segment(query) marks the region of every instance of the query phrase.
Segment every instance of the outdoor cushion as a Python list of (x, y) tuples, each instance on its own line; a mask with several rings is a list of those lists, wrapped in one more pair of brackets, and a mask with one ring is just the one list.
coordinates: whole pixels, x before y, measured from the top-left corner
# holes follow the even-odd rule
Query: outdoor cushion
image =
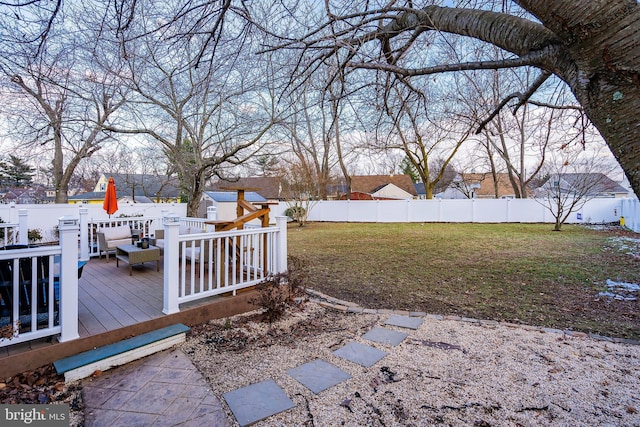
[(105, 239), (107, 242), (115, 240), (130, 239), (131, 237), (131, 228), (127, 225), (122, 225), (122, 226), (103, 228), (102, 227), (101, 231), (104, 235)]
[(191, 226), (187, 226), (181, 225), (179, 229), (179, 234), (182, 235), (191, 234), (202, 233), (203, 229), (199, 227)]

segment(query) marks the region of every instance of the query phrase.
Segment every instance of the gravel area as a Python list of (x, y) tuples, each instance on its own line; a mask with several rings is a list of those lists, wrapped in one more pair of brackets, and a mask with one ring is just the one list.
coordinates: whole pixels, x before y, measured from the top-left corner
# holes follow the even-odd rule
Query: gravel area
[[(257, 321), (256, 312), (197, 326), (182, 348), (206, 377), (216, 395), (272, 378), (296, 404), (294, 408), (257, 423), (257, 426), (418, 426), (431, 425), (480, 426), (583, 426), (640, 425), (640, 346), (545, 331), (536, 328), (490, 322), (474, 322), (459, 320), (441, 320), (428, 316), (417, 331), (384, 325), (390, 314), (345, 313), (308, 302), (301, 309), (288, 314), (286, 318), (270, 326)], [(351, 378), (316, 395), (286, 374), (287, 370), (311, 361), (319, 357), (349, 373)], [(387, 356), (371, 367), (365, 368), (335, 356), (333, 351), (354, 340), (388, 352)], [(398, 346), (393, 347), (365, 341), (361, 336), (376, 326), (409, 333), (408, 337)], [(237, 425), (230, 410), (226, 407), (230, 423)]]

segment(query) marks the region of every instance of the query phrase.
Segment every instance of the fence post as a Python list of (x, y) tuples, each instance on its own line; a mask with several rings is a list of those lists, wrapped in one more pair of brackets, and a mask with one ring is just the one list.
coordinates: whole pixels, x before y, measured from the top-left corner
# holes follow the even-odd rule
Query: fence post
[(163, 217), (164, 235), (164, 281), (163, 304), (163, 314), (171, 314), (179, 312), (178, 298), (179, 296), (179, 264), (180, 260), (179, 251), (179, 233), (180, 217), (174, 214), (170, 214)]
[(63, 342), (79, 338), (78, 329), (78, 253), (77, 243), (78, 225), (79, 220), (68, 216), (64, 216), (59, 219), (59, 231), (61, 251), (60, 278), (60, 317), (61, 333), (59, 341)]
[(276, 216), (276, 226), (279, 230), (277, 234), (276, 262), (277, 269), (276, 273), (284, 273), (288, 270), (287, 261), (287, 224), (288, 216)]
[(18, 221), (19, 225), (18, 230), (18, 239), (19, 239), (17, 243), (22, 245), (26, 245), (29, 243), (28, 232), (28, 211), (25, 209), (18, 209)]
[(471, 200), (471, 223), (475, 223), (476, 215), (476, 199), (474, 198), (472, 199)]
[(80, 207), (79, 211), (80, 219), (80, 260), (85, 261), (89, 261), (89, 242), (88, 235), (89, 237), (88, 228), (88, 209), (85, 207)]

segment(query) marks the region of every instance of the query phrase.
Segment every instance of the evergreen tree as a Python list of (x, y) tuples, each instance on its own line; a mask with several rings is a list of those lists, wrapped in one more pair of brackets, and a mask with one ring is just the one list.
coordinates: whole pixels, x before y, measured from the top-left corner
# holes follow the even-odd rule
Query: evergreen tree
[(400, 169), (403, 174), (409, 175), (414, 183), (418, 182), (420, 181), (420, 177), (418, 172), (416, 168), (411, 162), (409, 158), (405, 156), (400, 164)]
[(9, 154), (9, 159), (0, 161), (0, 181), (3, 186), (24, 187), (31, 185), (35, 169), (23, 160), (13, 154)]

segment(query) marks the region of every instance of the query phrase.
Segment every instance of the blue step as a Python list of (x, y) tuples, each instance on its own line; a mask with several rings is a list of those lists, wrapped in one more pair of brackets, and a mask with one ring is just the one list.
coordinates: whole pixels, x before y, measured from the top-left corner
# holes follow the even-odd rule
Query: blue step
[(156, 330), (152, 331), (108, 345), (61, 359), (53, 363), (58, 374), (64, 374), (67, 382), (84, 378), (89, 376), (97, 370), (103, 371), (132, 361), (171, 347), (176, 344), (185, 340), (186, 334), (190, 328), (182, 324), (175, 324)]

